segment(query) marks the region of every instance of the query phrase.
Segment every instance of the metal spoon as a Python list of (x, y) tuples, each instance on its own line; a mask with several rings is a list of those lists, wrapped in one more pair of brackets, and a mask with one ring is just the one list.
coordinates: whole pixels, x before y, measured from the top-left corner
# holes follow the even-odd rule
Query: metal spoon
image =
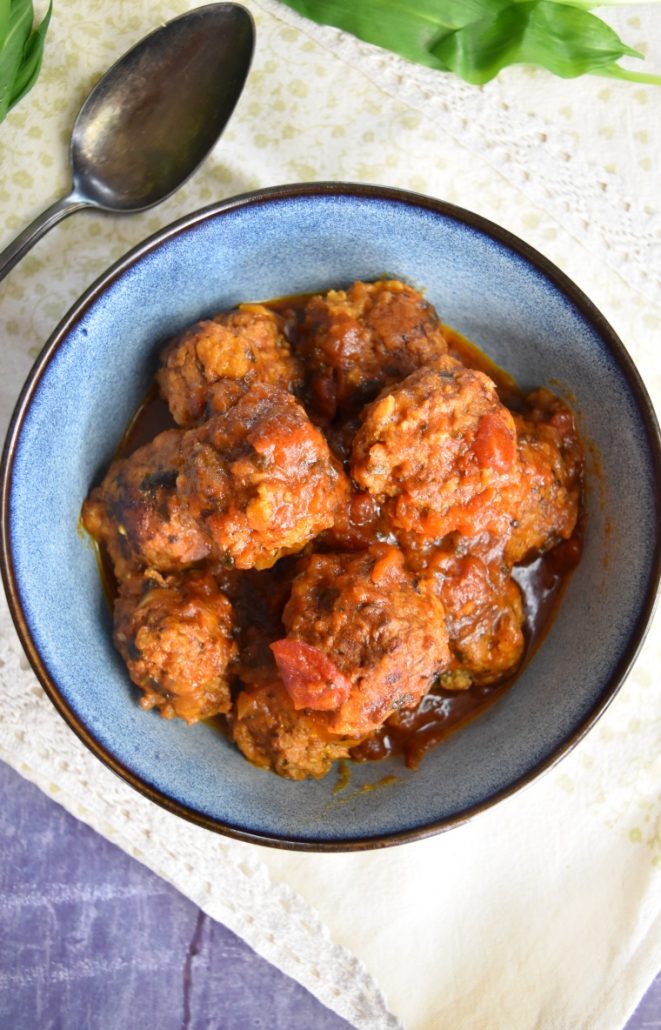
[(243, 89), (254, 50), (254, 25), (248, 10), (233, 3), (218, 3), (198, 8), (159, 27), (130, 50), (108, 70), (85, 101), (74, 124), (70, 151), (72, 191), (45, 210), (0, 254), (0, 280), (47, 231), (68, 215), (87, 206), (114, 213), (133, 213), (154, 206), (171, 194), (190, 176), (212, 148), (227, 123)]

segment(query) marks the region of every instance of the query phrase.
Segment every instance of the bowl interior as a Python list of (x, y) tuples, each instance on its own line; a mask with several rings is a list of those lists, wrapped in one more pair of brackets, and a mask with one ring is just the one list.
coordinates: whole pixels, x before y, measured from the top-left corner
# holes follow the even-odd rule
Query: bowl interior
[[(455, 209), (382, 190), (282, 190), (222, 204), (160, 234), (110, 272), (73, 311), (45, 350), (19, 408), (8, 464), (7, 545), (15, 613), (43, 680), (75, 727), (134, 784), (195, 819), (246, 838), (316, 847), (372, 846), (446, 826), (511, 790), (562, 753), (608, 700), (639, 643), (654, 591), (658, 452), (651, 413), (630, 363), (605, 323), (559, 273), (503, 233)], [(191, 728), (144, 713), (111, 642), (111, 620), (91, 545), (79, 528), (81, 502), (111, 458), (127, 422), (146, 392), (162, 342), (195, 319), (242, 302), (323, 289), (385, 275), (400, 277), (423, 289), (445, 321), (469, 337), (528, 389), (543, 384), (566, 396), (577, 414), (589, 457), (588, 528), (584, 553), (548, 635), (517, 683), (487, 712), (430, 753), (415, 773), (396, 760), (352, 766), (350, 785), (339, 793), (334, 772), (321, 782), (292, 783), (252, 767), (217, 730), (202, 724)], [(394, 774), (395, 782), (376, 790), (362, 789)]]

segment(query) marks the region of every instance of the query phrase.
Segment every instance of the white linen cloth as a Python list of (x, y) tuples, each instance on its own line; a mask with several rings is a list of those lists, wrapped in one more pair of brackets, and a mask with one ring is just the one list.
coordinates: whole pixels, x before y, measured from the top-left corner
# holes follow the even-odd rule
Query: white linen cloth
[[(561, 764), (532, 786), (457, 830), (417, 843), (374, 852), (328, 855), (289, 853), (233, 842), (181, 821), (145, 800), (101, 765), (69, 731), (39, 687), (20, 649), (3, 598), (0, 619), (0, 756), (76, 815), (165, 878), (359, 1028), (557, 1030), (622, 1026), (661, 964), (661, 705), (658, 694), (661, 636), (658, 616), (632, 674), (599, 723)], [(317, 28), (273, 0), (244, 0), (257, 20), (258, 40), (253, 71), (228, 129), (206, 164), (180, 192), (152, 212), (120, 219), (80, 212), (52, 231), (0, 286), (0, 417), (3, 431), (32, 360), (70, 304), (108, 264), (145, 236), (189, 210), (250, 188), (297, 180), (339, 179), (376, 182), (418, 190), (476, 210), (523, 237), (563, 268), (602, 310), (628, 347), (657, 405), (661, 404), (661, 213), (661, 89), (598, 79), (563, 82), (537, 70), (511, 69), (483, 90), (411, 65), (330, 29)], [(182, 0), (134, 0), (107, 5), (100, 0), (57, 0), (40, 83), (0, 127), (0, 246), (67, 188), (67, 140), (74, 115), (87, 90), (111, 62), (155, 25), (195, 6)], [(628, 41), (657, 52), (647, 69), (661, 71), (661, 10), (631, 7), (610, 17)]]

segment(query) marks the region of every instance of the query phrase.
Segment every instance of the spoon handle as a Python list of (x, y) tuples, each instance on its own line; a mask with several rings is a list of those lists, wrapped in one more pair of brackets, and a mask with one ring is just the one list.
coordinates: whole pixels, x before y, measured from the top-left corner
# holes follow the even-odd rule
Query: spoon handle
[(13, 267), (38, 240), (55, 225), (64, 218), (75, 211), (91, 205), (73, 193), (60, 199), (47, 208), (0, 253), (0, 282)]

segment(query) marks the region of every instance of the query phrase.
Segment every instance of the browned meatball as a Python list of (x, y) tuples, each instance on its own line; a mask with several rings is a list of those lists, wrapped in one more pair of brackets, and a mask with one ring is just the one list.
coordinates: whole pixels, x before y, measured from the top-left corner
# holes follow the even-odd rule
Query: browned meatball
[(353, 444), (351, 472), (357, 485), (379, 499), (387, 500), (393, 528), (435, 539), (457, 530), (470, 536), (499, 515), (500, 491), (518, 477), (514, 418), (500, 402), (494, 384), (483, 373), (466, 368), (450, 357), (444, 357), (434, 369), (421, 369), (385, 392), (367, 408)]
[(348, 757), (350, 747), (358, 742), (330, 732), (327, 714), (310, 711), (296, 711), (288, 694), (281, 682), (275, 669), (266, 669), (239, 693), (230, 720), (232, 737), (244, 756), (255, 765), (275, 771), (279, 775), (295, 780), (324, 777), (335, 760)]
[(276, 313), (260, 305), (247, 305), (236, 311), (215, 316), (212, 320), (198, 322), (171, 341), (162, 352), (162, 366), (157, 375), (158, 384), (175, 420), (179, 425), (188, 426), (198, 422), (205, 414), (210, 386), (222, 380), (251, 382), (255, 381), (287, 389), (297, 388), (302, 378), (300, 367), (283, 334), (281, 320)]
[(181, 466), (181, 448), (183, 433), (179, 430), (169, 430), (160, 434), (150, 443), (138, 449), (127, 458), (113, 462), (101, 485), (93, 490), (83, 506), (82, 517), (84, 526), (93, 537), (105, 546), (113, 563), (117, 579), (122, 580), (137, 569), (149, 567), (165, 572), (176, 571), (204, 558), (210, 553), (211, 545), (206, 533), (192, 517), (178, 495), (176, 485)]
[(524, 614), (520, 590), (501, 563), (487, 564), (474, 555), (468, 554), (462, 556), (449, 552), (438, 552), (430, 562), (429, 570), (433, 573), (437, 591), (445, 610), (451, 650), (454, 657), (453, 667), (441, 676), (441, 684), (448, 689), (464, 689), (473, 683), (486, 684), (498, 681), (516, 668), (522, 657), (524, 646), (523, 626)]
[(384, 385), (398, 381), (419, 367), (429, 364), (448, 351), (439, 318), (419, 292), (402, 282), (385, 280), (374, 283), (357, 282), (347, 291), (333, 291), (311, 297), (305, 309), (297, 347), (305, 363), (313, 408), (330, 422), (338, 412), (347, 413), (357, 410), (374, 397)]
[(142, 594), (126, 593), (117, 599), (114, 611), (114, 641), (126, 663), (132, 680), (145, 692), (140, 705), (145, 710), (157, 707), (165, 718), (180, 717), (190, 724), (230, 709), (228, 669), (237, 656), (237, 646), (233, 639), (232, 607), (226, 596), (220, 592), (213, 577), (200, 571), (192, 571), (178, 576), (146, 578), (142, 585)]
[(405, 569), (401, 552), (389, 545), (377, 545), (361, 554), (315, 554), (303, 560), (302, 571), (293, 584), (292, 593), (282, 615), (287, 637), (271, 645), (284, 683), (296, 708), (329, 712), (329, 728), (334, 732), (360, 738), (382, 724), (392, 710), (415, 705), (449, 661), (448, 641), (443, 609), (428, 580), (417, 579)]
[(573, 416), (560, 399), (542, 389), (529, 396), (526, 416), (515, 416), (518, 435), (518, 450), (521, 473), (519, 482), (504, 500), (511, 505), (512, 516), (504, 558), (512, 566), (570, 537), (574, 532), (578, 518), (583, 472), (583, 455)]
[(228, 411), (213, 416), (199, 427), (186, 432), (183, 444), (183, 470), (178, 480), (178, 488), (193, 517), (203, 525), (212, 540), (216, 554), (239, 568), (268, 568), (281, 556), (301, 549), (320, 532), (332, 525), (338, 503), (338, 473), (325, 440), (290, 393), (271, 387), (254, 384)]

